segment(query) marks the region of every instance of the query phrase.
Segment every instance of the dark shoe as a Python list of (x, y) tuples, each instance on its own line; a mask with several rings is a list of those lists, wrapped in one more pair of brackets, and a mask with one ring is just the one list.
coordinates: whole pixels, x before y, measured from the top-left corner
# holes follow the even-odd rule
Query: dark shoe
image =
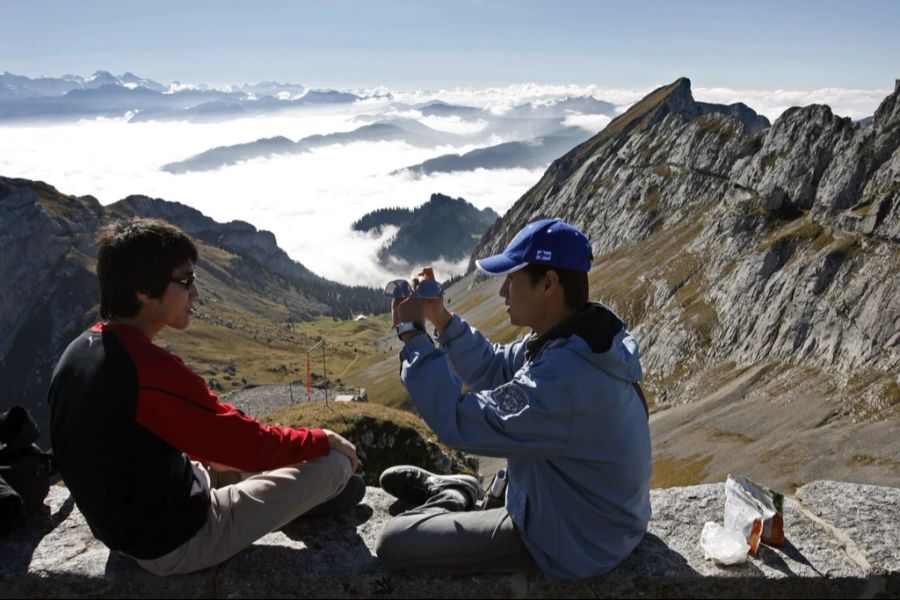
[(364, 479), (357, 475), (352, 475), (345, 486), (338, 495), (314, 507), (300, 517), (314, 517), (334, 515), (348, 511), (360, 503), (366, 492), (366, 485)]
[(477, 478), (469, 475), (442, 475), (434, 474), (415, 466), (403, 465), (389, 468), (382, 473), (379, 480), (379, 484), (383, 490), (403, 501), (416, 505), (421, 505), (429, 499), (444, 490), (450, 488), (462, 491), (471, 499), (471, 506), (485, 494)]

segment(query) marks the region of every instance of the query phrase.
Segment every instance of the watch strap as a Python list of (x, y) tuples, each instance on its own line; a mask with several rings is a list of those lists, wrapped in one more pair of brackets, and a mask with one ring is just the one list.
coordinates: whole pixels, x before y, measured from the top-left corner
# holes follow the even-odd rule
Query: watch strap
[(421, 324), (416, 322), (409, 321), (397, 324), (394, 328), (399, 338), (402, 340), (402, 336), (406, 333), (417, 331), (426, 332), (425, 327)]

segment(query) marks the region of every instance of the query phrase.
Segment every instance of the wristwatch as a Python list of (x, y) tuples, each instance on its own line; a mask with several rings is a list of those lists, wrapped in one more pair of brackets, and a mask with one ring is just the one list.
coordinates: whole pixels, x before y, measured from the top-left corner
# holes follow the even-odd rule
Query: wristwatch
[(403, 341), (402, 336), (407, 333), (415, 331), (419, 331), (424, 333), (426, 331), (423, 325), (416, 322), (409, 321), (397, 324), (394, 328), (399, 338)]

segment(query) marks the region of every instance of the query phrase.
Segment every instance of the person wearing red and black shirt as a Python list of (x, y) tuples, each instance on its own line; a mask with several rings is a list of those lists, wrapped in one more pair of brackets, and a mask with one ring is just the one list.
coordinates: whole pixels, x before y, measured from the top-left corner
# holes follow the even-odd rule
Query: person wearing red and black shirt
[[(51, 441), (63, 478), (96, 537), (110, 548), (131, 557), (149, 571), (159, 574), (187, 573), (220, 563), (268, 532), (313, 509), (320, 513), (354, 506), (366, 491), (361, 479), (351, 475), (358, 463), (354, 445), (331, 430), (266, 426), (220, 400), (181, 359), (153, 343), (154, 336), (166, 326), (183, 329), (189, 325), (198, 296), (193, 271), (198, 251), (182, 231), (159, 221), (135, 220), (108, 225), (99, 236), (97, 272), (101, 290), (101, 314), (107, 321), (95, 324), (70, 344), (54, 369), (48, 396), (51, 407)], [(217, 488), (211, 483), (228, 478), (235, 483)]]

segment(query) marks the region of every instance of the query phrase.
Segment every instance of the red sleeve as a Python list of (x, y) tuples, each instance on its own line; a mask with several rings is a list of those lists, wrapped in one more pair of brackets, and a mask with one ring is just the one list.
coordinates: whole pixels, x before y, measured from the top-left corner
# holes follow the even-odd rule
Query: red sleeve
[(322, 429), (294, 428), (264, 425), (229, 405), (221, 403), (216, 395), (208, 389), (204, 380), (189, 369), (181, 359), (150, 343), (136, 347), (125, 343), (137, 367), (139, 387), (136, 418), (137, 422), (176, 448), (194, 457), (234, 467), (246, 471), (257, 472), (286, 466), (328, 454), (330, 450), (326, 434)]

